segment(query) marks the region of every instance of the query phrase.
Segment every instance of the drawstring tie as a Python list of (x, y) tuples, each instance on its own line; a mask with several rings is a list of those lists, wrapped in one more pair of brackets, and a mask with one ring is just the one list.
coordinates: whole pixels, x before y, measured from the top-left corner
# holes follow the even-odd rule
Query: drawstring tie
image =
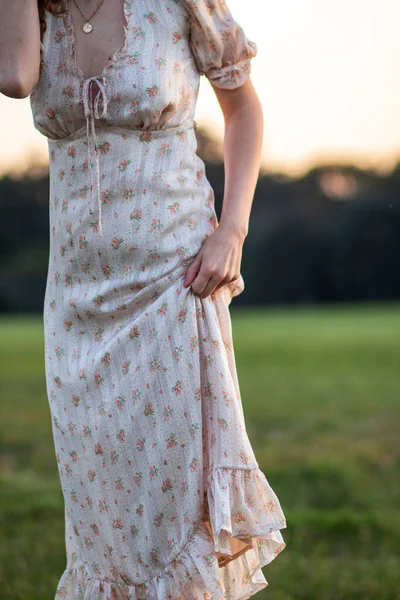
[[(91, 187), (90, 192), (90, 203), (93, 210), (93, 180), (91, 164), (91, 154), (90, 149), (91, 143), (93, 143), (95, 154), (96, 177), (99, 224), (100, 234), (103, 235), (102, 224), (100, 188), (100, 172), (98, 151), (95, 127), (95, 119), (101, 119), (106, 115), (107, 109), (107, 100), (105, 88), (99, 77), (94, 76), (85, 80), (83, 87), (83, 95), (84, 111), (86, 119), (87, 127), (88, 161), (88, 166), (90, 174)], [(95, 81), (100, 89), (95, 98), (94, 107), (92, 99), (92, 85)], [(100, 98), (102, 98), (103, 109), (101, 114), (99, 114), (98, 105)]]

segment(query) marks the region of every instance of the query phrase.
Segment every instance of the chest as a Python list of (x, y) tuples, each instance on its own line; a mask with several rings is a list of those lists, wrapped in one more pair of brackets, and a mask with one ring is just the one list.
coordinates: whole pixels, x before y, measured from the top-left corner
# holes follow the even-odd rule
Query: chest
[[(107, 3), (113, 7), (112, 19), (108, 12), (92, 20), (93, 30), (89, 35), (82, 31), (83, 19), (70, 3), (70, 9), (64, 17), (56, 17), (47, 12), (47, 28), (43, 38), (39, 80), (30, 97), (35, 128), (51, 139), (65, 138), (86, 127), (82, 92), (89, 77), (96, 76), (105, 89), (107, 100), (107, 110), (103, 119), (107, 124), (137, 129), (156, 129), (179, 125), (194, 109), (199, 83), (199, 73), (195, 66), (189, 43), (189, 24), (186, 12), (178, 0), (117, 0)], [(92, 92), (98, 93), (95, 85)]]

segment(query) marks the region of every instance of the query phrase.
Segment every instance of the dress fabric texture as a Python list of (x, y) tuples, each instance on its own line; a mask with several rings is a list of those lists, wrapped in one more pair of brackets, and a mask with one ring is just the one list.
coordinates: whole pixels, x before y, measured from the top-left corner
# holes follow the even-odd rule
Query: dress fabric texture
[(58, 468), (65, 504), (66, 565), (54, 597), (75, 600), (208, 600), (249, 598), (268, 584), (261, 570), (286, 547), (280, 530), (287, 524), (277, 497), (258, 464), (247, 435), (235, 363), (229, 304), (245, 288), (242, 276), (203, 300), (183, 284), (186, 270), (218, 223), (214, 207), (214, 193), (197, 152), (194, 115), (201, 74), (219, 88), (233, 89), (245, 82), (258, 47), (246, 37), (223, 0), (124, 0), (125, 44), (110, 58), (100, 76), (85, 78), (76, 61), (73, 21), (69, 11), (59, 18), (46, 12), (47, 28), (42, 38), (40, 76), (30, 98), (35, 127), (48, 138), (50, 167), (50, 248), (44, 312), (46, 382)]

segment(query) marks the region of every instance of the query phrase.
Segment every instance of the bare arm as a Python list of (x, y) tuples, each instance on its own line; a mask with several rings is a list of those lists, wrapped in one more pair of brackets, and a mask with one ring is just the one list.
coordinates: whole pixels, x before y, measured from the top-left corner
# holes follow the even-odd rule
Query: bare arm
[(188, 268), (185, 279), (185, 286), (192, 285), (192, 290), (203, 299), (224, 285), (231, 282), (239, 277), (243, 243), (247, 235), (251, 208), (260, 168), (262, 139), (264, 126), (262, 107), (250, 77), (242, 86), (232, 90), (213, 87), (224, 115), (225, 125), (224, 149), (225, 182), (223, 203), (219, 225), (206, 240), (198, 254)]
[(0, 0), (0, 92), (12, 98), (23, 98), (28, 96), (38, 81), (40, 60), (40, 30), (37, 0)]

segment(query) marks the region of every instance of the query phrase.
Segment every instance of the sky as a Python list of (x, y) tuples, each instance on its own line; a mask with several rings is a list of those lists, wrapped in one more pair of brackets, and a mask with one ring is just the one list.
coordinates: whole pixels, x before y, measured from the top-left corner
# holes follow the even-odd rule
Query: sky
[[(242, 27), (248, 38), (257, 43), (258, 53), (252, 61), (252, 80), (262, 103), (264, 118), (264, 139), (262, 164), (265, 169), (299, 176), (312, 166), (326, 162), (350, 162), (382, 171), (389, 171), (400, 159), (400, 38), (398, 31), (400, 20), (400, 0), (226, 0), (234, 18)], [(21, 171), (31, 159), (48, 162), (46, 138), (34, 129), (28, 99), (16, 100), (0, 95), (0, 174), (10, 170)], [(209, 126), (214, 134), (222, 138), (224, 130), (223, 116), (215, 95), (207, 79), (203, 76), (196, 114), (197, 124)]]

